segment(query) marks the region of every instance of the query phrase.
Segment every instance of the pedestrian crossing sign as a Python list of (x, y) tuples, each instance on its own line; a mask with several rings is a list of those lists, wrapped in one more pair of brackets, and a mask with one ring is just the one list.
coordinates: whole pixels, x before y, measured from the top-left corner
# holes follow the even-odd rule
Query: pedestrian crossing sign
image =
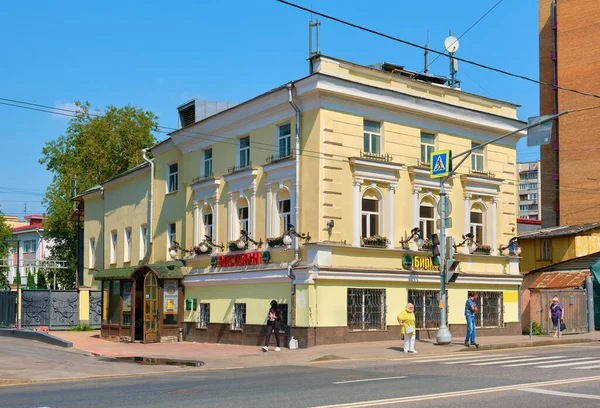
[(440, 178), (448, 176), (452, 169), (451, 160), (451, 150), (442, 150), (440, 151), (432, 152), (430, 156), (430, 178)]

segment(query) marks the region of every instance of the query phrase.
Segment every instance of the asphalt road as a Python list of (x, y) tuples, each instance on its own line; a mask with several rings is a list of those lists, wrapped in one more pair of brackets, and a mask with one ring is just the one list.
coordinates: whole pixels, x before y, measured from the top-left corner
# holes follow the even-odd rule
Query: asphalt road
[(580, 407), (600, 407), (600, 344), (593, 343), (586, 345), (561, 346), (502, 351), (457, 353), (441, 356), (403, 356), (396, 360), (339, 361), (299, 366), (282, 366), (270, 368), (211, 371), (186, 370), (173, 374), (0, 387), (0, 407), (46, 407), (57, 408), (80, 407), (280, 407), (354, 407), (377, 406), (446, 407), (562, 407), (569, 405)]

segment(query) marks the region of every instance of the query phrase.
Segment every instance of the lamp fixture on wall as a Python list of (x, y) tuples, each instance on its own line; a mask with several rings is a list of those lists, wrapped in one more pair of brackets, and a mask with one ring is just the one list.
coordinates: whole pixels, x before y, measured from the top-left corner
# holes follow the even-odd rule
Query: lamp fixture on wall
[(245, 248), (248, 242), (250, 242), (258, 246), (258, 248), (262, 248), (263, 243), (261, 238), (258, 242), (252, 239), (247, 231), (242, 229), (240, 232), (240, 237), (237, 241), (236, 244), (239, 249), (241, 249)]
[(416, 245), (419, 250), (423, 247), (424, 241), (420, 233), (420, 229), (419, 227), (415, 227), (410, 231), (410, 235), (407, 239), (403, 240), (402, 239), (399, 241), (403, 248), (406, 248), (406, 245), (410, 243), (411, 239), (415, 245)]
[(522, 250), (518, 243), (518, 237), (514, 237), (509, 240), (507, 245), (505, 246), (499, 245), (498, 249), (500, 253), (507, 249), (509, 250), (509, 255), (518, 256), (521, 254)]
[(188, 249), (190, 250), (181, 247), (181, 246), (177, 241), (173, 241), (172, 245), (169, 248), (169, 254), (173, 260), (180, 261), (185, 265), (185, 260), (178, 258), (177, 257), (178, 252), (181, 252), (187, 254), (193, 254), (195, 250), (191, 249)]
[(460, 244), (455, 244), (454, 247), (456, 249), (460, 247), (466, 246), (467, 249), (469, 253), (473, 253), (477, 248), (477, 243), (475, 242), (473, 234), (469, 232), (468, 234), (462, 235), (463, 240)]
[(200, 243), (198, 248), (199, 248), (202, 253), (207, 253), (212, 247), (216, 247), (222, 249), (220, 250), (224, 250), (224, 246), (223, 244), (219, 245), (213, 242), (212, 243), (212, 238), (207, 235), (204, 235), (205, 239)]
[(327, 228), (327, 229), (332, 230), (334, 228), (335, 224), (333, 219), (332, 219), (326, 224)]
[[(307, 243), (311, 240), (310, 233), (303, 234), (297, 232), (294, 225), (288, 223), (288, 230), (284, 233), (282, 238), (285, 245), (290, 248), (293, 241), (293, 236), (303, 240)], [(333, 220), (329, 221), (331, 222), (333, 228)], [(328, 225), (329, 227), (329, 222)]]

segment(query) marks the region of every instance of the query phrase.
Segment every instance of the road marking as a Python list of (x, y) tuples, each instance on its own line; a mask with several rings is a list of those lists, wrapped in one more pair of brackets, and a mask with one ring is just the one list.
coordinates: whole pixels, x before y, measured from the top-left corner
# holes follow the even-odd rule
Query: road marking
[(577, 365), (593, 363), (599, 363), (600, 361), (600, 360), (595, 360), (589, 361), (591, 359), (593, 359), (593, 357), (585, 357), (587, 358), (582, 358), (570, 359), (570, 361), (581, 360), (588, 360), (588, 361), (580, 361), (569, 363), (565, 363), (548, 365), (540, 366), (536, 366), (536, 368), (551, 368), (564, 367)]
[[(431, 357), (426, 357), (418, 359), (410, 358), (411, 359), (403, 358), (390, 359), (390, 361), (400, 361), (425, 363), (434, 362), (439, 362), (461, 360), (470, 360), (476, 357), (469, 355), (465, 356), (456, 357), (458, 356), (439, 357), (435, 358)], [(492, 354), (478, 357), (476, 358), (484, 358), (499, 357), (506, 356), (506, 354)]]
[[(514, 364), (505, 365), (502, 367), (514, 367), (529, 366), (539, 364), (544, 364), (549, 363), (551, 362), (547, 362), (533, 361), (535, 362), (530, 362)], [(551, 359), (557, 358), (564, 358), (561, 356), (556, 356), (552, 357), (548, 357)], [(573, 359), (571, 358), (565, 357), (563, 357), (568, 359), (563, 361), (573, 361)], [(557, 363), (562, 362), (560, 361), (555, 361), (552, 363)]]
[(600, 396), (587, 394), (573, 393), (564, 392), (549, 390), (530, 388), (527, 388), (519, 390), (522, 391), (543, 394), (560, 396), (569, 397), (582, 398), (589, 399), (600, 400)]
[(479, 362), (495, 360), (497, 361), (513, 359), (518, 358), (525, 358), (534, 357), (530, 355), (524, 355), (522, 356), (510, 356), (494, 358), (490, 359), (487, 357), (480, 357), (476, 359), (474, 359), (463, 361), (454, 361), (442, 363), (443, 364), (449, 365), (456, 364), (462, 364), (479, 363)]
[(406, 378), (406, 376), (398, 376), (394, 377), (390, 377), (374, 378), (368, 379), (352, 380), (348, 381), (334, 382), (333, 384), (335, 385), (351, 383), (365, 382), (374, 381), (386, 380), (399, 379)]
[(595, 369), (600, 368), (600, 365), (595, 365), (595, 366), (579, 367), (575, 367), (572, 369), (580, 369), (578, 370), (587, 369)]
[(535, 387), (543, 387), (550, 386), (595, 381), (600, 381), (600, 376), (594, 376), (592, 377), (585, 377), (572, 379), (556, 380), (533, 383), (527, 383), (508, 386), (503, 386), (452, 392), (404, 397), (365, 401), (338, 404), (312, 407), (315, 408), (354, 408), (384, 405), (396, 404), (404, 402), (411, 402), (428, 400), (446, 398), (451, 398), (472, 395), (498, 392), (525, 389)]
[[(524, 360), (525, 359), (513, 359), (515, 360), (493, 361), (471, 364), (469, 365), (477, 366), (481, 366), (499, 364), (501, 364), (523, 362)], [(524, 361), (529, 361), (530, 362), (536, 360), (538, 361), (533, 363), (531, 364), (537, 364), (541, 362), (538, 360), (548, 360), (553, 359), (566, 358), (566, 356), (547, 356), (545, 357), (528, 358)], [(573, 361), (570, 358), (569, 361)], [(507, 367), (503, 365), (502, 367)], [(528, 363), (523, 363), (526, 364), (530, 364)], [(542, 362), (540, 363), (544, 363), (546, 362)]]

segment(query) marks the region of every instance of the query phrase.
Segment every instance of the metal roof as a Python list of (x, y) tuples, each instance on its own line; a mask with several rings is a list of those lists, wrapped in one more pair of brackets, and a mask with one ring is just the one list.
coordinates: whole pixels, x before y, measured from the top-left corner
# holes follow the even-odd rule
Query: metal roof
[(590, 275), (589, 266), (587, 270), (552, 272), (542, 272), (530, 287), (530, 289), (552, 289), (575, 288), (583, 286), (585, 281), (586, 276)]
[(580, 271), (584, 270), (589, 271), (591, 265), (599, 259), (600, 259), (600, 252), (596, 252), (585, 256), (575, 258), (565, 261), (557, 263), (541, 268), (532, 271), (527, 274), (538, 272), (561, 272), (576, 271)]
[(526, 232), (518, 236), (519, 240), (532, 239), (545, 238), (549, 238), (563, 236), (576, 235), (582, 232), (586, 232), (600, 227), (600, 221), (595, 223), (585, 224), (570, 226), (562, 226), (546, 228), (535, 231), (530, 232)]

